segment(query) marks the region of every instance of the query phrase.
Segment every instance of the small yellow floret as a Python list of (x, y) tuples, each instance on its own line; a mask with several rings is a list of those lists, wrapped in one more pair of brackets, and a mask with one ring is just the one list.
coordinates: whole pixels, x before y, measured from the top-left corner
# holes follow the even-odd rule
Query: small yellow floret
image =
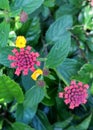
[(18, 36), (16, 40), (16, 47), (20, 48), (24, 48), (26, 45), (26, 40), (24, 36)]
[(37, 80), (38, 76), (43, 74), (43, 71), (41, 69), (37, 69), (31, 76), (31, 77), (33, 80)]

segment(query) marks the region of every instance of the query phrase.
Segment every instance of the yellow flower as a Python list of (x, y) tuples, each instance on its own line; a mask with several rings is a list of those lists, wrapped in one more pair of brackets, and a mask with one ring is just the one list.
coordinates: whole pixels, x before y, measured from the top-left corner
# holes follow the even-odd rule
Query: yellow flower
[(16, 47), (20, 48), (24, 48), (26, 45), (26, 40), (24, 36), (18, 36), (16, 40)]
[(38, 76), (43, 74), (43, 71), (41, 69), (37, 69), (31, 76), (31, 77), (33, 80), (37, 80)]

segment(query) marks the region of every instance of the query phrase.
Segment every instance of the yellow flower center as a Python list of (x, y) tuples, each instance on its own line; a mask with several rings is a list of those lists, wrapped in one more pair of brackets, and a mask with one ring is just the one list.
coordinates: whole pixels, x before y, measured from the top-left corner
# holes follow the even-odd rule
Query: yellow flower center
[(24, 48), (26, 45), (26, 40), (24, 36), (18, 36), (16, 40), (16, 47), (20, 48)]
[(41, 69), (37, 69), (31, 76), (31, 77), (33, 80), (37, 80), (38, 76), (43, 74), (43, 71)]

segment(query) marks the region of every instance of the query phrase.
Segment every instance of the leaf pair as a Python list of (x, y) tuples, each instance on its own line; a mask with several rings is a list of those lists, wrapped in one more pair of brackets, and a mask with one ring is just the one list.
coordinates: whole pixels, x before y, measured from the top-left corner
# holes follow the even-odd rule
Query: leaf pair
[(64, 15), (64, 16), (56, 20), (49, 28), (46, 34), (46, 38), (47, 44), (52, 45), (54, 45), (50, 51), (47, 57), (46, 66), (49, 68), (54, 68), (56, 67), (64, 61), (68, 54), (70, 48), (71, 40), (71, 35), (69, 31), (68, 31), (70, 27), (71, 27), (73, 23), (72, 16), (68, 15)]

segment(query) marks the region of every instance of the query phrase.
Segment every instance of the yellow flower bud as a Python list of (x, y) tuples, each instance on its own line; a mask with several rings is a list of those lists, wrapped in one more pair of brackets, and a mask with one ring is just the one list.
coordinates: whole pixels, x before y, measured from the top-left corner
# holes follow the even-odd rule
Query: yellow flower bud
[(37, 79), (39, 75), (43, 75), (43, 71), (40, 69), (38, 69), (35, 71), (34, 72), (31, 76), (31, 77), (33, 80), (37, 80)]

